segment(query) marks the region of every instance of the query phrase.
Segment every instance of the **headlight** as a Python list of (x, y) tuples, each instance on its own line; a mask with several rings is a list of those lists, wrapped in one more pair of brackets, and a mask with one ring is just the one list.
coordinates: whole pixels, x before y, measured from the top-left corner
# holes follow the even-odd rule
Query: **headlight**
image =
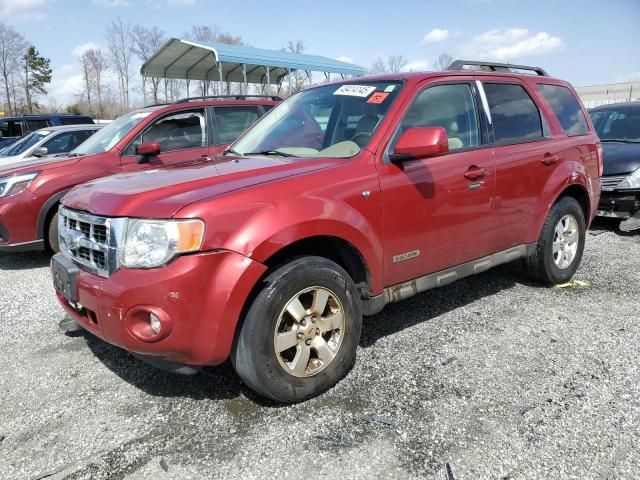
[(618, 184), (617, 189), (640, 189), (640, 168), (631, 174)]
[(34, 173), (23, 174), (0, 178), (0, 197), (6, 197), (12, 195), (18, 194), (28, 187), (33, 180), (38, 176), (38, 172), (32, 172)]
[(201, 247), (204, 231), (204, 223), (200, 220), (154, 220), (128, 219), (125, 227), (124, 246), (120, 254), (120, 263), (123, 267), (132, 268), (153, 268), (163, 265), (177, 255), (183, 253), (198, 251)]

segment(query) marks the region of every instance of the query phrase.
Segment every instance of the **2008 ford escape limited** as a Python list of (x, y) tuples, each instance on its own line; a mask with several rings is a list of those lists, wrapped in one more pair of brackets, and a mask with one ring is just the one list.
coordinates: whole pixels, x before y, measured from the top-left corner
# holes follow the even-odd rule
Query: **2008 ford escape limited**
[(288, 98), (238, 139), (221, 157), (179, 168), (163, 168), (105, 178), (76, 187), (63, 198), (59, 216), (60, 252), (51, 260), (54, 283), (60, 303), (79, 325), (106, 341), (163, 365), (214, 366), (230, 358), (241, 379), (256, 392), (280, 402), (301, 401), (329, 389), (345, 375), (354, 361), (363, 317), (380, 311), (384, 305), (515, 259), (522, 259), (528, 273), (541, 282), (551, 284), (568, 281), (576, 271), (583, 253), (586, 229), (598, 205), (602, 164), (599, 140), (572, 87), (538, 68), (455, 61), (449, 71), (363, 78), (311, 88)]

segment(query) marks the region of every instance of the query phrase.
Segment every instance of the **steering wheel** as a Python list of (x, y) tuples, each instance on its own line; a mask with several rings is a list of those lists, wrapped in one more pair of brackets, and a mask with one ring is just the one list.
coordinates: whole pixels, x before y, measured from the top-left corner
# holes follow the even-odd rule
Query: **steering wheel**
[(355, 134), (351, 137), (351, 141), (352, 141), (362, 148), (362, 147), (366, 146), (372, 135), (371, 133), (364, 132), (360, 132)]

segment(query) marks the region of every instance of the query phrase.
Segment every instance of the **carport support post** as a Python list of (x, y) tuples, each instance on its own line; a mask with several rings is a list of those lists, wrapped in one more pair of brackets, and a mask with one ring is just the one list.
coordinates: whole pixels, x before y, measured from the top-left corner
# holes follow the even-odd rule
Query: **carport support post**
[(168, 96), (167, 79), (165, 76), (164, 81), (164, 85), (165, 97), (165, 101), (169, 102)]
[(288, 94), (290, 97), (292, 93), (291, 76), (291, 69), (287, 67), (288, 88)]
[(266, 94), (269, 95), (270, 95), (270, 67), (268, 66), (266, 66), (266, 71), (267, 85), (267, 89)]
[(219, 83), (219, 94), (222, 95), (223, 93), (223, 75), (222, 62), (219, 61), (218, 63)]
[(244, 94), (247, 94), (248, 92), (247, 79), (246, 64), (242, 64), (242, 69), (244, 88)]
[(188, 77), (186, 80), (186, 84), (187, 98), (189, 98), (190, 94), (189, 95), (190, 87), (190, 80)]

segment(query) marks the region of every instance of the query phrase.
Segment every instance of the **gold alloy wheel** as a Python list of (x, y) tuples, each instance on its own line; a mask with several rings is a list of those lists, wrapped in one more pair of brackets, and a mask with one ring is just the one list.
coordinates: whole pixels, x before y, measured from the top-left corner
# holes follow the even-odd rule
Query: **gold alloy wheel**
[(310, 377), (316, 375), (327, 367), (335, 357), (341, 346), (345, 327), (344, 309), (338, 297), (330, 290), (323, 287), (315, 286), (302, 290), (296, 294), (287, 302), (278, 319), (274, 335), (274, 341), (275, 353), (279, 363), (286, 372), (297, 377)]
[(573, 215), (567, 214), (560, 219), (555, 228), (554, 234), (552, 251), (554, 260), (559, 269), (567, 269), (574, 261), (578, 247), (579, 237), (579, 232), (578, 223)]

